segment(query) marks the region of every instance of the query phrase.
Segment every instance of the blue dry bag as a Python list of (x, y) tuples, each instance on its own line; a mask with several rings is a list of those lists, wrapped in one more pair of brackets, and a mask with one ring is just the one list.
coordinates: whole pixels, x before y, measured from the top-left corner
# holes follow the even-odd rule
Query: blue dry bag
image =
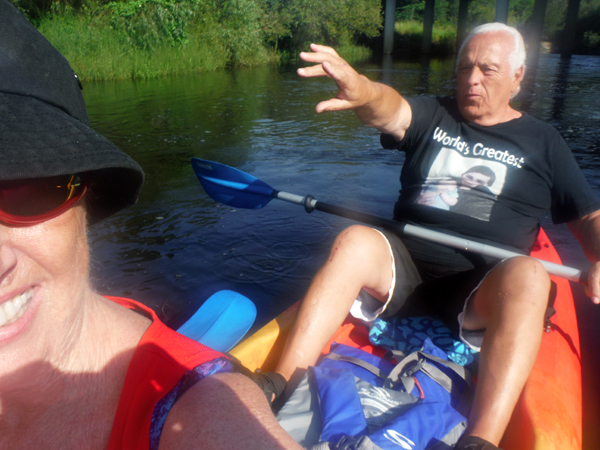
[(404, 358), (396, 365), (386, 360), (354, 348), (339, 344), (333, 344), (331, 353), (325, 356), (317, 366), (310, 368), (306, 378), (279, 413), (278, 419), (283, 427), (305, 448), (324, 449), (342, 448), (346, 450), (367, 449), (406, 449), (410, 450), (451, 449), (464, 432), (472, 389), (470, 376), (464, 368), (448, 360), (446, 355), (427, 338), (422, 349)]

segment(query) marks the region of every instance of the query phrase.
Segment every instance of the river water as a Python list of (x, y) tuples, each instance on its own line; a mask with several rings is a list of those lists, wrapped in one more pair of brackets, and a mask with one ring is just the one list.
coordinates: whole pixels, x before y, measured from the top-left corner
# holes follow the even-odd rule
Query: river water
[[(223, 71), (156, 80), (86, 83), (83, 90), (93, 127), (138, 161), (146, 171), (146, 184), (137, 205), (95, 226), (90, 233), (92, 252), (92, 275), (100, 292), (131, 297), (153, 307), (170, 326), (180, 326), (214, 291), (232, 289), (252, 298), (258, 306), (257, 328), (302, 297), (312, 276), (323, 261), (335, 235), (352, 222), (318, 212), (308, 214), (300, 207), (275, 200), (261, 210), (238, 210), (214, 203), (204, 192), (191, 169), (190, 158), (197, 157), (218, 161), (254, 175), (277, 189), (340, 204), (389, 218), (400, 187), (398, 177), (403, 160), (402, 153), (381, 149), (377, 132), (362, 125), (351, 112), (315, 115), (314, 108), (317, 103), (336, 94), (335, 85), (328, 79), (299, 79), (294, 66)], [(557, 127), (571, 147), (592, 187), (600, 194), (600, 94), (600, 58), (576, 56), (568, 63), (553, 55), (542, 55), (537, 66), (529, 70), (515, 106)], [(373, 61), (354, 64), (357, 69), (371, 79), (388, 83), (407, 95), (453, 95), (453, 60), (426, 59), (407, 61)], [(579, 317), (584, 369), (585, 448), (598, 448), (600, 383), (596, 380), (600, 370), (600, 308), (590, 304), (579, 286), (574, 286)], [(565, 226), (554, 226), (547, 220), (543, 223), (567, 265), (585, 265), (585, 257)]]

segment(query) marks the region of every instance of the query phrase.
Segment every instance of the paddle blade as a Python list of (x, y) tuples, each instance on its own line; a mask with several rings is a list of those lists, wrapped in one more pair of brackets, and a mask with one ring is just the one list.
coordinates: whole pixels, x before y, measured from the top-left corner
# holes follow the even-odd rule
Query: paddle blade
[(258, 209), (267, 205), (272, 198), (273, 188), (260, 180), (246, 173), (234, 168), (218, 163), (197, 158), (192, 158), (192, 166), (201, 184), (208, 195), (214, 200), (220, 203), (237, 208), (252, 209)]
[(179, 328), (178, 332), (215, 350), (223, 352), (232, 348), (246, 333), (254, 322), (256, 315), (256, 308), (252, 301), (237, 292), (227, 290), (223, 290), (214, 294), (205, 301), (192, 317)]

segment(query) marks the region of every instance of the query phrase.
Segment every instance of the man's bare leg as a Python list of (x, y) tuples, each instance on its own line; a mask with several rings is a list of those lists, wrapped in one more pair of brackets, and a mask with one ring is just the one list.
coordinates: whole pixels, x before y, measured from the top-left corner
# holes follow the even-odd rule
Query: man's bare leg
[(467, 309), (463, 328), (474, 330), (486, 328), (481, 350), (478, 379), (473, 405), (469, 419), (469, 425), (465, 434), (482, 438), (497, 446), (503, 435), (520, 394), (534, 364), (542, 338), (544, 314), (547, 306), (550, 287), (550, 281), (547, 273), (540, 263), (528, 257), (518, 257), (501, 263), (482, 283)]
[(310, 365), (314, 365), (323, 348), (347, 316), (353, 303), (362, 288), (382, 302), (386, 300), (390, 289), (393, 277), (392, 266), (392, 259), (387, 241), (380, 233), (373, 229), (356, 225), (345, 230), (336, 238), (327, 261), (315, 276), (302, 302), (282, 356), (276, 370), (288, 380), (293, 376), (297, 369), (305, 369)]

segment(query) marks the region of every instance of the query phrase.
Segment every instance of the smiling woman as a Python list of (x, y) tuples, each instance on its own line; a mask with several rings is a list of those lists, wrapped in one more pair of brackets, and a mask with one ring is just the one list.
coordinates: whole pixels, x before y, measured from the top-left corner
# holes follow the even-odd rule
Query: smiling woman
[(154, 449), (185, 448), (299, 448), (275, 422), (264, 396), (252, 381), (234, 371), (232, 363), (224, 355), (164, 327), (153, 311), (130, 299), (103, 297), (92, 289), (89, 278), (87, 227), (136, 202), (144, 177), (140, 166), (90, 127), (79, 81), (66, 61), (7, 0), (0, 0), (0, 257), (0, 449), (28, 448)]

